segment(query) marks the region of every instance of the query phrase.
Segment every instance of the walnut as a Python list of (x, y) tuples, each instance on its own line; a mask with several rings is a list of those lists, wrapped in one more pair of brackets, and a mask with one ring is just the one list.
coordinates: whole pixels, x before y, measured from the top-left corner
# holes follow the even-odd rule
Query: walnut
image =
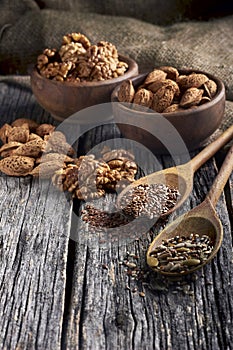
[(57, 52), (57, 50), (56, 49), (52, 49), (46, 48), (45, 50), (44, 48), (43, 55), (44, 53), (47, 57), (51, 58), (56, 56)]
[(51, 63), (50, 62), (47, 66), (40, 70), (40, 74), (46, 78), (51, 78), (61, 80), (63, 81), (67, 76), (69, 72), (73, 69), (73, 63), (71, 62), (63, 62), (61, 63), (55, 62)]
[(86, 50), (81, 43), (75, 43), (71, 42), (71, 43), (63, 45), (61, 47), (59, 51), (59, 52), (62, 62), (71, 62), (75, 63), (77, 62), (79, 58), (78, 56), (86, 53)]
[(81, 62), (77, 64), (77, 68), (76, 68), (78, 76), (80, 79), (85, 78), (85, 79), (89, 78), (90, 75), (92, 71), (93, 65), (92, 63), (84, 61), (81, 61)]
[(0, 171), (10, 176), (25, 176), (29, 174), (32, 170), (34, 166), (34, 159), (29, 157), (21, 156), (15, 156), (13, 155), (0, 160)]
[(96, 45), (92, 45), (87, 37), (80, 33), (71, 33), (64, 36), (62, 44), (58, 52), (48, 49), (43, 51), (43, 54), (39, 55), (37, 61), (37, 67), (41, 75), (45, 78), (60, 81), (80, 82), (85, 81), (100, 81), (115, 78), (124, 74), (128, 67), (127, 63), (119, 61), (117, 49), (112, 43), (101, 41)]
[(37, 59), (37, 67), (40, 71), (43, 67), (45, 67), (50, 63), (55, 61), (57, 54), (57, 50), (55, 49), (50, 49), (46, 48), (43, 52), (43, 53), (38, 56)]
[(56, 171), (52, 178), (53, 184), (61, 190), (66, 191), (72, 193), (72, 196), (82, 200), (93, 199), (99, 198), (105, 194), (105, 191), (101, 189), (97, 189), (95, 184), (92, 185), (94, 186), (87, 186), (85, 183), (79, 184), (79, 166), (74, 164), (68, 164), (64, 169)]
[(135, 93), (134, 87), (131, 80), (125, 80), (120, 86), (118, 93), (118, 98), (119, 102), (126, 102), (131, 103), (133, 100)]
[(105, 189), (107, 191), (117, 191), (122, 190), (125, 186), (129, 184), (135, 180), (135, 175), (137, 172), (137, 165), (134, 161), (134, 155), (130, 152), (123, 149), (117, 149), (110, 151), (107, 150), (103, 155), (103, 158), (107, 163), (110, 169), (104, 173), (104, 176), (100, 180), (99, 184), (101, 188)]
[(106, 162), (108, 162), (112, 160), (119, 159), (125, 159), (134, 160), (135, 158), (132, 152), (128, 151), (124, 149), (116, 149), (110, 150), (107, 148), (103, 149), (101, 153), (102, 153), (102, 159)]
[(91, 46), (91, 44), (88, 38), (84, 35), (80, 33), (71, 33), (64, 36), (63, 35), (63, 40), (62, 44), (64, 45), (69, 44), (73, 42), (75, 43), (79, 43), (84, 47), (82, 48), (86, 49)]
[(46, 54), (42, 54), (38, 56), (37, 59), (37, 65), (38, 69), (40, 69), (45, 66), (49, 63), (49, 59), (48, 56), (44, 55)]
[[(132, 161), (133, 156), (131, 153), (125, 150), (119, 150), (120, 159), (112, 159), (112, 157), (116, 156), (118, 150), (105, 152), (105, 159), (109, 159), (106, 163), (103, 159), (95, 159), (94, 155), (81, 156), (81, 157), (74, 159), (73, 163), (63, 166), (63, 168), (56, 171), (52, 178), (53, 183), (61, 190), (71, 192), (73, 197), (86, 200), (99, 198), (101, 196), (110, 191), (115, 191), (116, 189), (123, 188), (123, 186), (132, 182), (137, 171), (137, 165)], [(121, 156), (126, 154), (130, 154), (130, 158), (125, 158)]]

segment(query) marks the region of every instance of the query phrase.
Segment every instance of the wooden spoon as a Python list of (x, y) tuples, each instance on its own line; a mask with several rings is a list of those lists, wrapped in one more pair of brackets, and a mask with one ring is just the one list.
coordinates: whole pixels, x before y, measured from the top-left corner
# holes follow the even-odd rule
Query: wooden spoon
[[(190, 273), (201, 268), (206, 264), (214, 257), (220, 248), (223, 236), (223, 228), (220, 220), (217, 215), (216, 211), (214, 209), (227, 181), (233, 170), (233, 147), (232, 145), (217, 176), (206, 198), (201, 204), (178, 218), (166, 227), (156, 237), (151, 244), (147, 252), (147, 262), (149, 266), (153, 268), (153, 270), (169, 276), (178, 276)], [(168, 272), (157, 269), (153, 262), (153, 257), (151, 260), (151, 253), (165, 240), (178, 236), (188, 237), (192, 233), (197, 233), (200, 237), (204, 235), (208, 235), (213, 245), (213, 249), (206, 261), (196, 266), (183, 273), (179, 272)]]
[(160, 216), (168, 215), (174, 211), (183, 204), (190, 194), (193, 188), (193, 178), (195, 171), (207, 161), (212, 156), (225, 144), (232, 139), (233, 135), (233, 125), (226, 130), (226, 131), (222, 133), (220, 137), (206, 147), (201, 152), (188, 162), (184, 164), (180, 165), (176, 167), (172, 167), (155, 172), (148, 175), (137, 180), (125, 188), (119, 195), (117, 201), (117, 205), (121, 208), (121, 201), (123, 196), (127, 196), (127, 192), (131, 189), (139, 185), (144, 184), (152, 185), (150, 184), (164, 184), (170, 187), (174, 187), (178, 189), (180, 193), (177, 203), (171, 209)]

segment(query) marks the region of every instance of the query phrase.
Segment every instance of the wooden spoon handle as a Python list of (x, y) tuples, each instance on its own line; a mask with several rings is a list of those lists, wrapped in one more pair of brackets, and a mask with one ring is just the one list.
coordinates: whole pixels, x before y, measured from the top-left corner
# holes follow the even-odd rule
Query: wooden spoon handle
[(233, 138), (233, 125), (226, 130), (226, 131), (221, 134), (221, 136), (206, 147), (197, 155), (189, 162), (191, 163), (194, 173), (201, 166), (210, 158), (224, 145)]
[(231, 173), (233, 170), (233, 144), (228, 152), (226, 157), (217, 176), (214, 181), (210, 191), (209, 192), (207, 196), (207, 197), (211, 202), (214, 207), (216, 206), (218, 200)]

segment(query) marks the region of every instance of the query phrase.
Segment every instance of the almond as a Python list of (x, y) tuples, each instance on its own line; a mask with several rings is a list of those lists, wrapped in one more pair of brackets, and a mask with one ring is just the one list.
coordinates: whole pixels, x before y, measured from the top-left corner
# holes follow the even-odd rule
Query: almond
[(209, 97), (205, 96), (203, 96), (199, 104), (201, 105), (211, 101), (211, 99)]
[(28, 124), (24, 124), (24, 127), (21, 126), (19, 127), (13, 127), (9, 133), (8, 138), (8, 142), (16, 141), (17, 142), (26, 143), (29, 139), (29, 131), (28, 127), (25, 127)]
[(42, 140), (37, 139), (33, 139), (35, 140), (30, 141), (25, 144), (22, 145), (16, 149), (13, 153), (15, 155), (26, 156), (35, 158), (39, 157), (42, 152), (44, 151), (46, 144), (46, 142), (41, 139)]
[(170, 89), (174, 90), (175, 95), (178, 97), (180, 93), (180, 90), (178, 84), (174, 81), (170, 79), (165, 79), (167, 80), (159, 81), (155, 82), (149, 85), (148, 88), (148, 89), (154, 93), (156, 93), (160, 88), (165, 87), (172, 88)]
[(8, 136), (12, 129), (12, 127), (8, 124), (7, 123), (3, 125), (0, 130), (0, 138), (4, 144), (8, 142)]
[(133, 103), (139, 105), (149, 108), (151, 107), (153, 97), (153, 93), (150, 91), (146, 89), (142, 88), (143, 89), (138, 90), (135, 94), (134, 98)]
[(175, 112), (179, 110), (180, 110), (179, 105), (180, 104), (173, 104), (171, 105), (164, 110), (163, 113), (170, 113)]
[(34, 131), (35, 131), (39, 124), (33, 120), (25, 118), (18, 118), (20, 119), (16, 119), (11, 125), (14, 127), (21, 127), (25, 124), (27, 124), (29, 129), (31, 129), (29, 130), (33, 132)]
[(217, 85), (213, 80), (209, 80), (205, 83), (204, 84), (204, 89), (207, 94), (208, 97), (213, 98), (215, 95), (217, 91)]
[(118, 98), (119, 102), (124, 102), (131, 103), (133, 100), (135, 92), (134, 87), (131, 80), (125, 80), (120, 86), (118, 93)]
[(49, 135), (50, 134), (55, 130), (55, 126), (54, 126), (50, 124), (40, 124), (42, 125), (38, 126), (35, 132), (36, 132), (36, 134), (43, 138), (45, 135)]
[(29, 174), (35, 177), (40, 177), (45, 178), (52, 177), (56, 171), (62, 168), (63, 168), (64, 163), (61, 163), (60, 161), (52, 160), (54, 161), (45, 162), (40, 164), (33, 169)]
[(7, 143), (3, 145), (0, 149), (0, 156), (4, 158), (4, 157), (8, 157), (8, 156), (12, 155), (13, 151), (18, 148), (18, 147), (22, 145), (23, 144), (15, 141), (13, 141), (8, 143)]
[(156, 81), (158, 81), (165, 80), (167, 75), (165, 72), (159, 69), (156, 69), (154, 70), (148, 74), (144, 82), (144, 85), (147, 85), (152, 83)]
[[(65, 154), (69, 155), (69, 156), (74, 154), (75, 152), (73, 148), (65, 141), (59, 137), (57, 137), (58, 135), (54, 133), (49, 138), (46, 145), (45, 152), (49, 153), (50, 152)], [(61, 132), (60, 134), (62, 134)]]
[(36, 159), (36, 163), (43, 163), (53, 161), (55, 161), (63, 163), (71, 163), (75, 160), (74, 159), (64, 154), (56, 153), (46, 153), (42, 155), (43, 156)]
[(56, 142), (66, 142), (66, 137), (62, 132), (58, 131), (55, 131), (51, 133), (52, 134), (46, 135), (44, 136), (44, 140), (47, 141), (52, 138), (52, 140), (56, 140)]
[(200, 87), (210, 79), (205, 75), (200, 73), (193, 73), (187, 76), (180, 76), (178, 79), (178, 83), (183, 89), (187, 89), (193, 87), (198, 88)]
[(169, 66), (162, 66), (158, 68), (163, 71), (167, 74), (167, 77), (165, 78), (170, 79), (174, 81), (177, 81), (179, 74), (178, 70), (176, 68)]
[(19, 156), (15, 156), (13, 155), (0, 160), (0, 171), (10, 176), (25, 176), (29, 174), (32, 170), (34, 166), (34, 159), (29, 157)]
[(167, 86), (163, 86), (165, 87), (160, 88), (154, 95), (152, 103), (152, 109), (159, 113), (161, 113), (167, 108), (171, 105), (172, 102), (174, 97), (174, 91), (171, 87)]
[(192, 106), (198, 105), (200, 102), (202, 98), (202, 96), (204, 91), (196, 88), (194, 87), (187, 89), (184, 93), (181, 99), (180, 104), (181, 107), (188, 108)]
[(34, 133), (30, 133), (29, 137), (29, 141), (35, 140), (35, 139), (43, 141), (43, 139), (38, 135)]

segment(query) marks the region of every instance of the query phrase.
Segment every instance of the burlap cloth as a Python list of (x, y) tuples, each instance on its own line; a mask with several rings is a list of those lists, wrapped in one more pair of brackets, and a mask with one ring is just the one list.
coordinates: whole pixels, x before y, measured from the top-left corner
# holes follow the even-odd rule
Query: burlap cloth
[[(0, 74), (28, 74), (35, 63), (37, 55), (46, 47), (59, 47), (64, 34), (71, 32), (81, 32), (87, 35), (93, 44), (103, 39), (109, 41), (116, 45), (120, 53), (130, 56), (136, 60), (141, 72), (148, 71), (157, 65), (172, 65), (178, 68), (188, 67), (202, 70), (213, 74), (222, 79), (225, 85), (227, 99), (233, 101), (233, 16), (224, 17), (207, 21), (186, 21), (165, 25), (158, 25), (161, 21), (166, 22), (165, 17), (178, 17), (179, 6), (191, 3), (191, 0), (168, 0), (165, 7), (161, 0), (130, 1), (131, 6), (127, 6), (123, 0), (117, 2), (113, 0), (105, 2), (81, 1), (59, 0), (55, 2), (51, 0), (40, 1), (28, 0), (17, 1), (13, 0), (1, 0), (0, 33)], [(225, 117), (220, 129), (224, 129), (233, 123), (233, 102), (226, 102)], [(123, 11), (124, 8), (127, 15), (133, 15), (138, 18), (145, 18), (154, 24), (139, 19), (119, 16)], [(151, 14), (156, 12), (154, 7), (150, 12), (152, 2), (157, 5), (160, 16), (154, 17)], [(89, 13), (92, 9), (96, 12), (111, 13), (116, 13), (118, 16), (101, 15), (96, 13)], [(47, 5), (47, 9), (40, 9), (39, 3)], [(166, 7), (167, 13), (163, 12)]]
[(22, 14), (13, 22), (11, 18), (5, 20), (2, 24), (0, 43), (0, 69), (2, 73), (26, 73), (31, 66), (35, 64), (36, 56), (46, 47), (58, 47), (61, 43), (61, 39), (64, 34), (74, 31), (81, 32), (87, 35), (93, 43), (102, 40), (108, 40), (116, 45), (120, 53), (128, 55), (135, 59), (138, 63), (141, 71), (146, 71), (158, 65), (172, 65), (178, 68), (189, 67), (203, 70), (216, 75), (224, 81), (228, 99), (233, 100), (233, 16), (225, 17), (208, 21), (193, 21), (176, 23), (166, 26), (160, 26), (136, 19), (124, 17), (103, 15), (91, 13), (84, 13), (49, 9), (41, 10), (31, 8)]

